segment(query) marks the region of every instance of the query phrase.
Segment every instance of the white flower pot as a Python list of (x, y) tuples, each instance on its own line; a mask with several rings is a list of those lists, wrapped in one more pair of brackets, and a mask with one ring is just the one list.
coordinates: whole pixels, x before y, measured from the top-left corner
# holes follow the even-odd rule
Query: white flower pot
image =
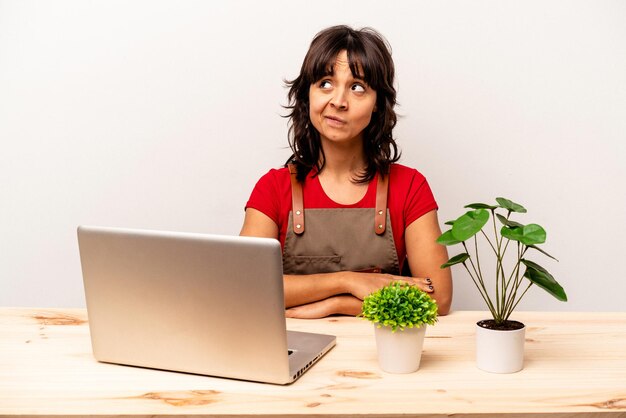
[(419, 328), (405, 328), (403, 331), (399, 329), (394, 333), (390, 327), (378, 327), (378, 324), (374, 324), (379, 365), (383, 371), (390, 373), (398, 373), (402, 374), (415, 372), (419, 368), (426, 329), (426, 323)]
[(523, 367), (525, 334), (525, 326), (521, 329), (509, 331), (497, 330), (484, 328), (477, 324), (476, 327), (476, 363), (478, 368), (485, 371), (493, 373), (512, 373), (520, 371)]

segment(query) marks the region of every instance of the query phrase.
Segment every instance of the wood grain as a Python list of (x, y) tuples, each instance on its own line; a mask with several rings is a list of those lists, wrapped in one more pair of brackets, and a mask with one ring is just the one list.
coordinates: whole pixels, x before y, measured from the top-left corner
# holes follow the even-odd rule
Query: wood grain
[(440, 319), (438, 324), (428, 328), (420, 368), (416, 373), (405, 375), (386, 374), (378, 368), (372, 325), (364, 320), (342, 317), (319, 320), (287, 320), (289, 329), (338, 335), (336, 347), (291, 386), (280, 386), (100, 363), (92, 357), (86, 312), (81, 309), (43, 309), (1, 308), (0, 313), (0, 417), (59, 416), (131, 416), (142, 417), (165, 416), (358, 416), (377, 417), (397, 415), (423, 417), (533, 416), (538, 417), (626, 417), (626, 313), (561, 313), (519, 312), (514, 317), (527, 325), (525, 368), (520, 372), (508, 375), (491, 374), (478, 370), (474, 363), (474, 323), (488, 316), (483, 312), (454, 312)]

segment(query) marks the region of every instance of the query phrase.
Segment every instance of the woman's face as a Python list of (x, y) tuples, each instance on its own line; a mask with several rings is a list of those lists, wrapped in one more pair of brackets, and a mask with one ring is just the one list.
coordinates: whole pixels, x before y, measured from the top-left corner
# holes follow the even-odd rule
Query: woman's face
[(377, 94), (375, 90), (371, 89), (364, 81), (353, 76), (350, 69), (346, 50), (338, 53), (333, 69), (333, 74), (322, 78), (310, 86), (309, 95), (309, 110), (311, 122), (320, 134), (322, 141), (338, 142), (348, 144), (355, 141), (363, 141), (363, 131), (370, 122), (372, 114), (375, 110)]

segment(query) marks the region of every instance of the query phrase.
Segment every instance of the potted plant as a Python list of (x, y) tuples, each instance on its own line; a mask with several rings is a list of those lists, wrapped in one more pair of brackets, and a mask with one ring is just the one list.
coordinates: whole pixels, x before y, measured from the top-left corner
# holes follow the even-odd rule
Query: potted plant
[[(470, 210), (455, 220), (445, 223), (452, 228), (444, 233), (436, 240), (441, 244), (448, 246), (459, 244), (463, 246), (464, 252), (454, 256), (440, 267), (445, 268), (461, 263), (473, 281), (491, 313), (492, 318), (479, 321), (476, 327), (476, 353), (477, 365), (480, 369), (497, 373), (510, 373), (522, 370), (525, 335), (525, 327), (523, 323), (509, 319), (514, 310), (530, 288), (535, 285), (545, 290), (560, 301), (566, 301), (567, 297), (564, 290), (549, 272), (543, 267), (527, 258), (533, 252), (557, 260), (538, 246), (546, 241), (546, 232), (539, 224), (521, 224), (511, 219), (512, 212), (518, 214), (528, 212), (523, 206), (505, 198), (496, 198), (497, 205), (478, 203), (466, 205)], [(488, 243), (495, 257), (495, 264), (489, 274), (493, 287), (489, 290), (483, 273), (485, 269), (484, 254), (479, 255), (478, 235)], [(493, 229), (490, 233), (485, 233), (486, 228)], [(469, 245), (465, 242), (472, 238), (473, 242)], [(490, 217), (492, 225), (488, 226)]]
[(416, 371), (419, 367), (425, 332), (427, 324), (434, 325), (437, 320), (437, 303), (427, 294), (416, 287), (403, 282), (394, 282), (368, 295), (364, 300), (360, 316), (374, 323), (375, 334), (379, 364), (382, 370), (391, 373), (410, 373)]

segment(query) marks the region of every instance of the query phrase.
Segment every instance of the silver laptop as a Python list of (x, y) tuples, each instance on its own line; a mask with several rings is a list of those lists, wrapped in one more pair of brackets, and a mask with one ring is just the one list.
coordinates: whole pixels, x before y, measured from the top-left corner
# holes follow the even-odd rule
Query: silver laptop
[(293, 382), (335, 345), (336, 336), (287, 331), (284, 310), (281, 247), (275, 239), (79, 226), (78, 237), (93, 353), (97, 361), (286, 385)]

